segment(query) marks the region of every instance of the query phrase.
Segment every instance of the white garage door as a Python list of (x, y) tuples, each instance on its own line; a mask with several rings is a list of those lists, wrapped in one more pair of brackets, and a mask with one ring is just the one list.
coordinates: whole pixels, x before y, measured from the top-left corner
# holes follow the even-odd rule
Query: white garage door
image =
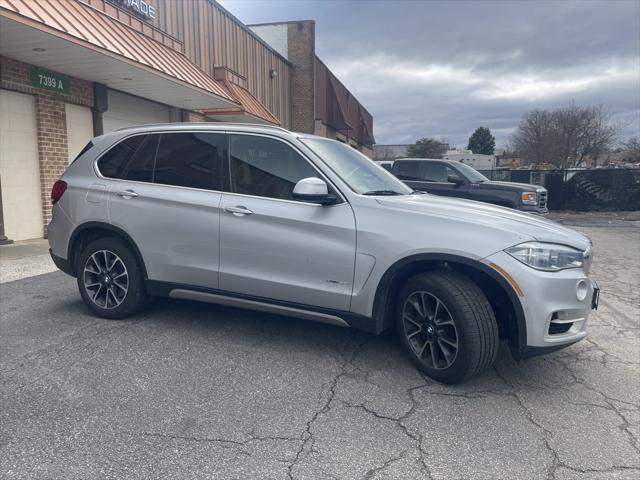
[(103, 127), (105, 133), (118, 129), (130, 126), (140, 125), (154, 123), (163, 123), (170, 122), (170, 107), (112, 90), (108, 90), (108, 111), (103, 114)]
[(75, 158), (86, 145), (93, 136), (93, 123), (92, 114), (90, 108), (84, 106), (67, 103), (65, 105), (66, 123), (68, 144), (69, 164)]
[(0, 175), (5, 235), (10, 239), (19, 240), (43, 237), (43, 225), (37, 132), (35, 101), (33, 96), (0, 89)]

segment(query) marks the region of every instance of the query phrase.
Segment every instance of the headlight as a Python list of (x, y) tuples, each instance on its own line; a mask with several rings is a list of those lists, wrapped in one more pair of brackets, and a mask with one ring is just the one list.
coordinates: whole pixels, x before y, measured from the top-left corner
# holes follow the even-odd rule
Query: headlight
[(582, 251), (574, 248), (563, 245), (547, 243), (531, 242), (527, 242), (504, 250), (514, 258), (531, 267), (539, 270), (550, 271), (557, 271), (572, 268), (581, 268), (584, 263), (584, 255)]
[(523, 205), (537, 205), (537, 193), (535, 192), (523, 192), (521, 195), (521, 200)]

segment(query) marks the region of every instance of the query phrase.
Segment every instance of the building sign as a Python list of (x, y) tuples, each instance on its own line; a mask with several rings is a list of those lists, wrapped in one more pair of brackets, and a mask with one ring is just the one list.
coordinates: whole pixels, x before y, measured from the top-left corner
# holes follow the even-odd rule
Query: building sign
[(109, 2), (125, 8), (132, 11), (137, 14), (147, 19), (151, 19), (152, 20), (156, 18), (156, 8), (151, 4), (149, 0), (108, 0)]
[(67, 95), (71, 93), (69, 78), (56, 73), (34, 67), (31, 70), (31, 85), (34, 87), (60, 93)]

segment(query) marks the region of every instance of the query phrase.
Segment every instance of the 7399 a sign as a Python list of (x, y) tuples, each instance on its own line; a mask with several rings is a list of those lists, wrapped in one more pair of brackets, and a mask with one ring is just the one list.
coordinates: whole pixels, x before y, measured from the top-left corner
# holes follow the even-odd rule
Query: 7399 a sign
[(53, 72), (37, 68), (31, 68), (31, 86), (38, 88), (53, 91), (67, 95), (70, 95), (70, 83), (69, 78)]

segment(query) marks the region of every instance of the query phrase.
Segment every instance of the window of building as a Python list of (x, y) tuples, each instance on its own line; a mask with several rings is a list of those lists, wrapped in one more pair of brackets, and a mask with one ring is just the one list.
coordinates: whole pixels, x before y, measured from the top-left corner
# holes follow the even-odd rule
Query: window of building
[(401, 161), (397, 163), (395, 174), (400, 180), (419, 181), (424, 180), (419, 176), (420, 164), (422, 162), (412, 161)]
[(157, 154), (154, 173), (154, 183), (204, 189), (221, 190), (221, 170), (226, 144), (226, 135), (210, 133), (188, 133), (168, 133), (162, 134)]
[(286, 144), (278, 140), (262, 137), (246, 135), (232, 135), (230, 145), (230, 169), (231, 191), (235, 193), (280, 199), (293, 200), (293, 189), (299, 180), (310, 177), (318, 177), (317, 173), (307, 160)]
[(105, 177), (128, 180), (148, 182), (152, 181), (153, 173), (153, 166), (157, 144), (158, 135), (138, 135), (127, 138), (116, 145), (99, 159), (98, 163), (98, 167), (101, 173)]

